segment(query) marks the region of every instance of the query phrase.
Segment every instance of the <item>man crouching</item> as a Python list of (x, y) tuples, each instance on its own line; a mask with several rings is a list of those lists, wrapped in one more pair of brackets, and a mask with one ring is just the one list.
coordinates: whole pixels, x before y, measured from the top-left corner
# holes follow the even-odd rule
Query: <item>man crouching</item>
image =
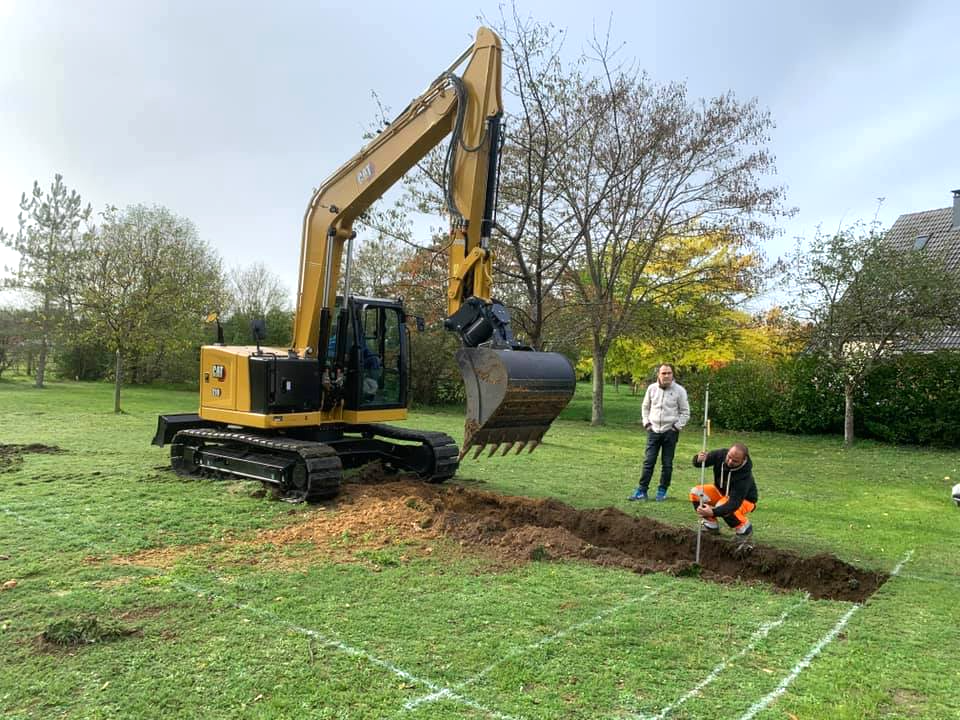
[(708, 452), (701, 451), (692, 459), (695, 468), (713, 467), (714, 481), (712, 485), (698, 485), (691, 489), (690, 498), (697, 513), (701, 518), (703, 530), (712, 534), (720, 534), (717, 518), (723, 518), (727, 525), (734, 529), (737, 546), (734, 552), (738, 554), (752, 551), (750, 540), (753, 530), (748, 514), (755, 509), (758, 498), (757, 488), (752, 472), (752, 464), (747, 447), (741, 443), (735, 443), (728, 449), (719, 449)]

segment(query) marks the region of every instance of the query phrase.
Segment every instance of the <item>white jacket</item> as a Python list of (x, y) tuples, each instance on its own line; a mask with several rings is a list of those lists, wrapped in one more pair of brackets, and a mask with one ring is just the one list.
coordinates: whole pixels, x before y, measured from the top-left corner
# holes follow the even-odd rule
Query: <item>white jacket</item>
[(654, 432), (661, 433), (675, 427), (679, 430), (686, 425), (690, 417), (690, 412), (686, 390), (675, 381), (665, 388), (661, 388), (658, 382), (654, 382), (647, 387), (642, 405), (642, 421), (645, 428), (649, 424)]

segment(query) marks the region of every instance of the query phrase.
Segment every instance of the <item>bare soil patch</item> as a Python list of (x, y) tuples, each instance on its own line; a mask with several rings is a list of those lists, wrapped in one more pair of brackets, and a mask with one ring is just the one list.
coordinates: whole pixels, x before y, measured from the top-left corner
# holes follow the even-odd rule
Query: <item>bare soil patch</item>
[[(863, 602), (888, 579), (888, 574), (856, 568), (830, 555), (803, 556), (757, 543), (750, 555), (736, 556), (729, 537), (702, 536), (700, 567), (693, 564), (697, 531), (631, 515), (614, 508), (580, 510), (555, 500), (498, 495), (457, 486), (435, 486), (408, 479), (385, 480), (374, 484), (367, 482), (346, 483), (339, 497), (314, 509), (289, 526), (260, 532), (252, 539), (223, 539), (238, 556), (253, 564), (286, 565), (329, 559), (340, 561), (364, 561), (374, 552), (400, 548), (400, 559), (433, 552), (433, 538), (449, 538), (491, 560), (496, 567), (511, 567), (523, 562), (571, 559), (643, 573), (658, 572), (698, 576), (714, 582), (759, 582), (786, 590), (804, 590), (816, 598)], [(166, 567), (197, 548), (168, 547), (143, 552), (120, 561)]]
[(54, 446), (49, 446), (37, 443), (25, 444), (0, 444), (0, 474), (13, 471), (19, 468), (23, 461), (23, 455), (32, 453), (37, 454), (54, 454), (62, 452), (61, 448)]

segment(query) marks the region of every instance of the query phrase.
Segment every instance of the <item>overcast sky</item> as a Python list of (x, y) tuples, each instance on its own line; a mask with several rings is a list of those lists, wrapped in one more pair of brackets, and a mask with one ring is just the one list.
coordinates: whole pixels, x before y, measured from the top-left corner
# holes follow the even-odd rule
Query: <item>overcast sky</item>
[[(0, 226), (15, 231), (20, 196), (37, 178), (45, 188), (57, 171), (99, 211), (106, 205), (160, 204), (191, 220), (231, 267), (261, 260), (295, 290), (302, 215), (312, 189), (363, 145), (362, 134), (378, 113), (372, 92), (397, 112), (471, 43), (480, 15), (499, 17), (497, 2), (306, 2), (87, 0), (0, 0)], [(710, 97), (732, 89), (742, 101), (755, 96), (776, 122), (771, 146), (789, 205), (799, 208), (798, 216), (781, 224), (783, 236), (765, 247), (774, 258), (792, 246), (794, 236), (811, 237), (818, 222), (827, 227), (874, 216), (879, 196), (885, 198), (878, 218), (888, 226), (901, 213), (949, 206), (952, 188), (960, 188), (960, 78), (956, 51), (960, 1), (805, 2), (801, 3), (626, 0), (561, 3), (556, 0), (517, 1), (520, 13), (567, 30), (571, 55), (587, 44), (594, 26), (603, 30), (612, 16), (615, 38), (626, 43), (623, 52), (659, 82), (685, 80), (693, 97)], [(0, 267), (17, 256), (0, 248)]]

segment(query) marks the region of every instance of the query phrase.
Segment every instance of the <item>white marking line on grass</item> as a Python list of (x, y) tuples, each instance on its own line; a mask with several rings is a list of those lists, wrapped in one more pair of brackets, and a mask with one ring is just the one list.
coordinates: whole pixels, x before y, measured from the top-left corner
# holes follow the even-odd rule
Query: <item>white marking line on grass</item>
[[(225, 597), (212, 592), (172, 578), (172, 583), (189, 592), (217, 599), (237, 608), (260, 616), (276, 624), (319, 641), (323, 644), (352, 656), (361, 658), (372, 664), (387, 670), (406, 681), (423, 686), (443, 696), (500, 720), (517, 720), (514, 717), (486, 707), (468, 697), (458, 694), (452, 690), (413, 675), (391, 664), (364, 651), (337, 640), (329, 638), (317, 631), (291, 623), (267, 611), (245, 603), (236, 603)], [(52, 527), (59, 534), (79, 540), (76, 536), (49, 522), (27, 518), (7, 508), (3, 508), (4, 513), (13, 517), (24, 524)], [(168, 575), (152, 567), (163, 575)]]
[[(664, 588), (658, 588), (641, 596), (630, 599), (616, 606), (603, 611), (591, 618), (580, 622), (527, 646), (512, 649), (471, 677), (453, 686), (453, 690), (458, 690), (481, 679), (492, 671), (497, 666), (517, 656), (533, 651), (558, 640), (589, 625), (599, 622), (612, 614), (620, 611), (628, 606), (648, 599), (661, 592)], [(420, 705), (442, 699), (449, 690), (445, 689), (438, 692), (416, 698), (405, 703), (402, 710), (409, 711)]]
[[(785, 692), (787, 688), (798, 675), (811, 664), (812, 660), (837, 636), (846, 625), (857, 610), (863, 606), (855, 603), (841, 618), (837, 623), (808, 653), (779, 684), (773, 691), (753, 705), (739, 720), (751, 720), (759, 713)], [(904, 565), (912, 556), (914, 551), (910, 550), (891, 572), (891, 577), (897, 576)]]
[(448, 698), (493, 717), (505, 720), (515, 720), (513, 717), (487, 707), (468, 697), (458, 694), (453, 690), (416, 676), (364, 651), (332, 638), (328, 638), (318, 631), (299, 626), (283, 619), (268, 611), (249, 604), (236, 602), (208, 590), (174, 579), (174, 584), (190, 592), (222, 601), (236, 608), (259, 616), (275, 624), (316, 640), (327, 646), (349, 655), (361, 658), (370, 663), (387, 670), (405, 681), (426, 687), (433, 691), (435, 695)]
[(674, 703), (664, 708), (656, 716), (641, 714), (633, 716), (639, 720), (663, 720), (678, 707), (697, 695), (706, 687), (714, 681), (729, 664), (751, 652), (756, 646), (761, 641), (774, 629), (783, 624), (792, 613), (807, 603), (810, 594), (805, 594), (803, 600), (788, 608), (775, 620), (763, 624), (751, 635), (749, 643), (741, 650), (734, 655), (721, 661), (703, 680)]

